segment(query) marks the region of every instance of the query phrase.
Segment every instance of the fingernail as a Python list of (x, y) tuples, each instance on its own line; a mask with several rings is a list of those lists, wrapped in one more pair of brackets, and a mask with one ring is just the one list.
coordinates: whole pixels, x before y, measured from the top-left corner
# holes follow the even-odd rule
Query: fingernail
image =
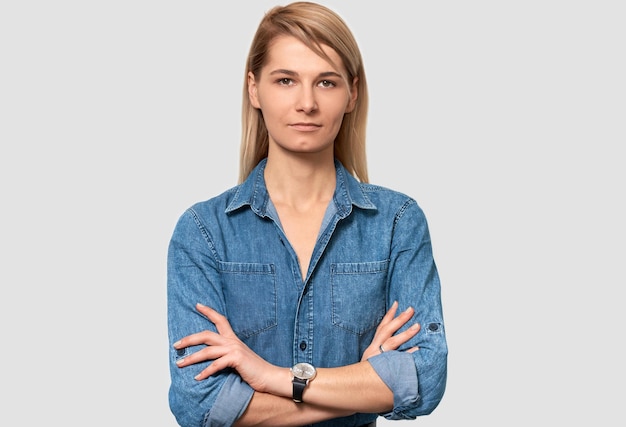
[(174, 348), (177, 348), (181, 343), (180, 339), (179, 341), (175, 342), (173, 345)]
[(416, 330), (420, 328), (420, 324), (418, 323), (413, 324), (410, 328), (412, 330)]
[(179, 365), (183, 363), (185, 359), (185, 358), (181, 359), (180, 359), (176, 361), (176, 364)]
[(205, 308), (203, 307), (206, 307), (202, 304), (201, 303), (197, 303), (197, 307)]
[(413, 309), (412, 307), (408, 307), (405, 311), (405, 313), (407, 313), (413, 310)]

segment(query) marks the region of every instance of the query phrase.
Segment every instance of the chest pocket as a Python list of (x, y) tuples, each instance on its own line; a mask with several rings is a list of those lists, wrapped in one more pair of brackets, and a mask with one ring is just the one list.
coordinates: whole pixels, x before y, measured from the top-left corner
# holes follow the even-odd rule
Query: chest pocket
[(354, 263), (337, 263), (331, 265), (332, 321), (333, 325), (344, 329), (356, 334), (361, 335), (377, 327), (385, 314), (386, 300), (386, 279), (389, 261), (375, 261), (377, 262)]
[(218, 264), (223, 282), (223, 291), (227, 313), (227, 317), (234, 331), (239, 338), (243, 339), (262, 332), (277, 325), (277, 301), (275, 267), (271, 264), (218, 262)]

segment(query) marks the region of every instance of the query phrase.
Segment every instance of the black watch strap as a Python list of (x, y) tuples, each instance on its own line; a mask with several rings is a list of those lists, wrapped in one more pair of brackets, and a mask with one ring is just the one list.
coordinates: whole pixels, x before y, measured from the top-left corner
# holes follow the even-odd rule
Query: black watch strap
[(298, 403), (302, 403), (302, 398), (303, 392), (309, 380), (294, 377), (292, 381), (293, 387), (293, 398), (294, 402)]

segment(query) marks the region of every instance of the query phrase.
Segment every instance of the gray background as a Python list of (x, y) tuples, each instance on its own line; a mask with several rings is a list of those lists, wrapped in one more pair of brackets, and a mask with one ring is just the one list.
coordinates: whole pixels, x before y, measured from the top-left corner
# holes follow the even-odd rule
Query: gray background
[[(371, 95), (368, 148), (371, 181), (406, 192), (418, 200), (429, 219), (435, 254), (441, 276), (450, 352), (448, 390), (440, 407), (428, 418), (385, 425), (448, 426), (625, 425), (623, 328), (624, 244), (625, 43), (625, 10), (619, 1), (325, 1), (347, 20), (363, 51)], [(166, 247), (175, 222), (184, 209), (235, 184), (238, 164), (240, 102), (244, 59), (257, 23), (274, 1), (124, 1), (17, 1), (0, 3), (0, 178), (1, 194), (0, 387), (3, 397), (0, 425), (176, 426), (167, 406), (168, 380), (165, 295)]]

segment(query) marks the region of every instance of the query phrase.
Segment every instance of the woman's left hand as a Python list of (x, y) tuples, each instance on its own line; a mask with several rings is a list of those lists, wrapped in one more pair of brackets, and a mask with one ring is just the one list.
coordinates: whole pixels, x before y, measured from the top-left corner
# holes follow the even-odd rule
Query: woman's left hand
[[(408, 341), (418, 333), (420, 329), (420, 325), (416, 323), (404, 331), (397, 334), (396, 333), (401, 327), (408, 323), (415, 313), (414, 309), (410, 307), (396, 317), (395, 316), (398, 306), (397, 300), (392, 305), (379, 324), (372, 341), (365, 351), (361, 360), (363, 361), (373, 356), (389, 350), (395, 350)], [(419, 350), (418, 346), (414, 346), (405, 351), (412, 353)]]
[(213, 362), (196, 376), (195, 380), (203, 380), (226, 368), (233, 368), (255, 391), (263, 391), (267, 389), (271, 380), (281, 368), (269, 363), (259, 356), (241, 341), (233, 331), (227, 318), (213, 309), (198, 303), (196, 309), (214, 323), (217, 329), (217, 333), (208, 330), (190, 335), (183, 338), (174, 344), (175, 350), (205, 343), (206, 347), (178, 361), (177, 366), (181, 368), (197, 363), (212, 360)]

